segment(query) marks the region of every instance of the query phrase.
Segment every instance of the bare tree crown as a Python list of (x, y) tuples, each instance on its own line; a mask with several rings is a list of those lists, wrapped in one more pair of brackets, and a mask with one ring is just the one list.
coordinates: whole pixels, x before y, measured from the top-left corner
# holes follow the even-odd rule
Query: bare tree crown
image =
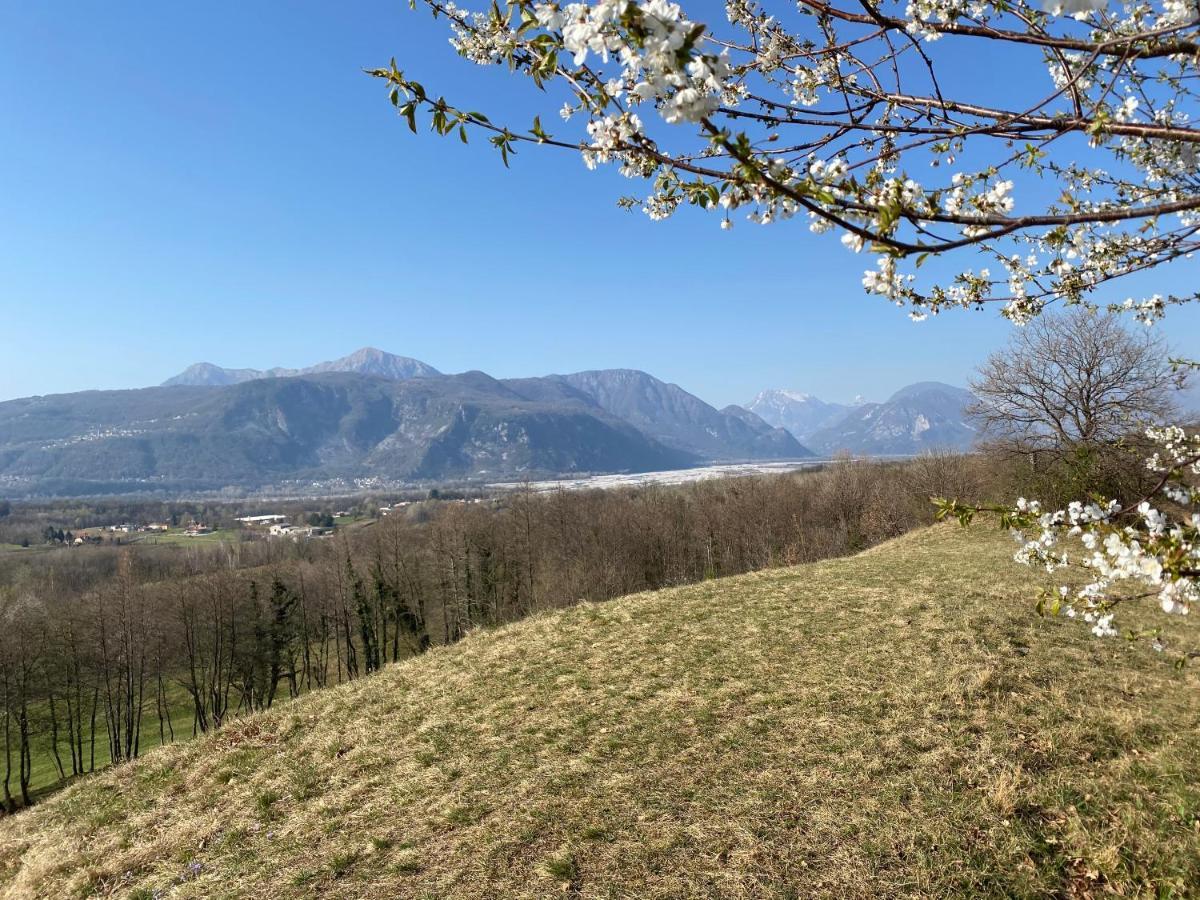
[(1176, 412), (1172, 391), (1182, 386), (1183, 376), (1171, 367), (1163, 340), (1149, 331), (1131, 332), (1113, 315), (1096, 315), (1077, 309), (1063, 315), (1040, 318), (1012, 334), (1007, 346), (989, 357), (970, 386), (979, 400), (968, 410), (995, 447), (1021, 454), (1070, 452), (1076, 446), (1112, 444), (1151, 425), (1167, 420)]

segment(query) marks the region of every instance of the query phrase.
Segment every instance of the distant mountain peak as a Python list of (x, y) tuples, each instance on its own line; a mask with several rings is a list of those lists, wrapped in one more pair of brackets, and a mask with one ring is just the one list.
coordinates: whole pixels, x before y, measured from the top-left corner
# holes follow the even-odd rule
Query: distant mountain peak
[(187, 385), (192, 386), (226, 386), (264, 377), (264, 373), (253, 369), (227, 369), (208, 362), (200, 362), (187, 367), (183, 372), (163, 382), (163, 386)]
[(374, 362), (402, 359), (411, 359), (407, 357), (402, 357), (374, 347), (367, 346), (359, 349), (334, 361), (334, 363), (357, 364), (366, 364)]
[(843, 450), (855, 453), (886, 455), (914, 455), (931, 449), (968, 450), (977, 438), (976, 430), (968, 420), (966, 409), (975, 398), (967, 389), (932, 381), (911, 384), (898, 390), (885, 402), (856, 405), (839, 421), (809, 436), (810, 446), (829, 455)]
[(812, 395), (808, 393), (787, 389), (769, 389), (759, 392), (750, 405), (769, 401), (773, 399), (783, 399), (798, 403), (805, 403), (817, 399)]
[(247, 369), (227, 369), (207, 362), (193, 364), (179, 374), (163, 382), (163, 386), (198, 385), (224, 386), (260, 379), (337, 372), (348, 372), (400, 380), (441, 375), (438, 370), (419, 360), (389, 353), (373, 347), (364, 347), (344, 357), (299, 369), (291, 369), (278, 367), (267, 370)]
[(944, 394), (962, 397), (970, 401), (973, 397), (968, 389), (936, 381), (924, 381), (914, 383), (901, 388), (891, 395), (888, 402), (893, 402), (910, 398), (918, 397), (925, 394)]
[(438, 370), (419, 360), (393, 354), (371, 347), (364, 347), (342, 358), (312, 366), (296, 374), (318, 374), (324, 372), (355, 372), (359, 374), (374, 375), (399, 380), (405, 380), (416, 377), (429, 377), (441, 374)]
[(834, 422), (848, 411), (849, 407), (842, 404), (826, 402), (808, 393), (787, 389), (767, 389), (760, 393), (745, 407), (772, 426), (784, 428), (800, 441), (805, 442), (810, 435)]

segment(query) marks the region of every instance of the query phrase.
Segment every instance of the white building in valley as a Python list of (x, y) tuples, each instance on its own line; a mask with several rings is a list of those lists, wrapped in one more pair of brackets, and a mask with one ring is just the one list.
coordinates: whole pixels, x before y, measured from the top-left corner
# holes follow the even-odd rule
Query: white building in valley
[(286, 524), (290, 518), (286, 515), (272, 514), (267, 515), (261, 515), (240, 517), (236, 520), (249, 526), (269, 526), (277, 524)]

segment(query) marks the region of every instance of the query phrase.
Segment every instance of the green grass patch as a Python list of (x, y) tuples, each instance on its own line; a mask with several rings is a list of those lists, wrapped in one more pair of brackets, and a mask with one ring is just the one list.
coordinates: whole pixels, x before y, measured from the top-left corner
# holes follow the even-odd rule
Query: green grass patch
[[(31, 788), (34, 795), (41, 796), (61, 786), (59, 773), (48, 734), (39, 734), (31, 743), (32, 761)], [(190, 739), (193, 734), (194, 713), (190, 698), (182, 687), (170, 682), (165, 692), (168, 703), (170, 727), (164, 726), (163, 733), (168, 743)], [(110, 765), (111, 759), (108, 731), (101, 712), (98, 717), (94, 748), (90, 736), (86, 732), (83, 748), (85, 769), (94, 763), (95, 769), (100, 770)], [(143, 714), (139, 740), (139, 750), (143, 753), (163, 743), (158, 718), (151, 700)], [(69, 778), (71, 769), (70, 750), (66, 742), (64, 730), (58, 749), (65, 773)], [(30, 713), (35, 717), (48, 718), (48, 708), (41, 705), (35, 705)]]
[(241, 539), (242, 533), (241, 529), (218, 529), (208, 534), (192, 536), (181, 530), (162, 533), (152, 533), (139, 535), (136, 540), (137, 543), (146, 544), (198, 544), (229, 542), (235, 542)]

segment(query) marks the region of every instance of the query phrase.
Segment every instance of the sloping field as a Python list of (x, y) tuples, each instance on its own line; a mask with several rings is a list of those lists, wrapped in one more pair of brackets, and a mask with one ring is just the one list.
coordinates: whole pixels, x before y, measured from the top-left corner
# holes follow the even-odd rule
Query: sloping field
[(910, 535), (856, 557), (576, 607), (468, 639), (353, 684), (314, 694), (267, 715), (242, 719), (213, 737), (167, 748), (75, 786), (0, 825), (0, 897), (666, 898), (1190, 895), (1200, 881), (1200, 674), (1177, 670), (1147, 646), (1092, 639), (1080, 625), (1035, 618), (1031, 584), (1009, 560), (1013, 544), (995, 532), (941, 527)]

